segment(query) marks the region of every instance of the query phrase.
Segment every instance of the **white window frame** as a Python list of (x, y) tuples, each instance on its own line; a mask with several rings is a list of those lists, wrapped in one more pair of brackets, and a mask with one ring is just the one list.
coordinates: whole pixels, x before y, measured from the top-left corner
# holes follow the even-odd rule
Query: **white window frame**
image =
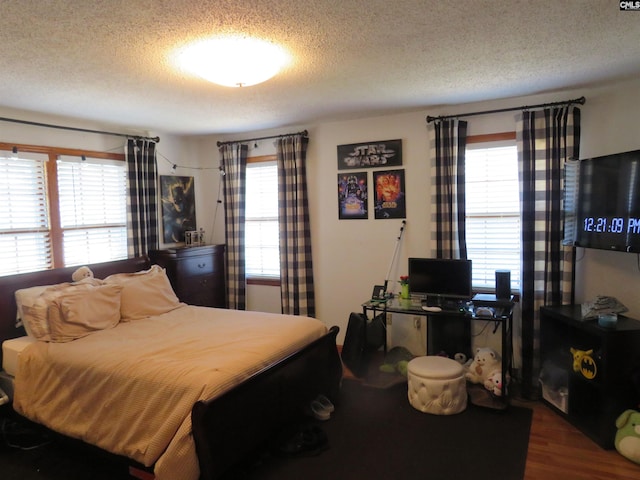
[[(495, 270), (510, 270), (512, 292), (519, 292), (521, 281), (521, 222), (517, 155), (515, 135), (509, 132), (505, 134), (488, 135), (468, 138), (465, 157), (466, 211), (467, 257), (473, 261), (473, 273), (472, 284), (474, 291), (495, 291)], [(508, 178), (503, 175), (508, 169), (503, 168), (486, 178), (484, 169), (474, 173), (473, 152), (504, 147), (513, 148), (514, 162)], [(509, 198), (503, 198), (491, 192), (509, 193)], [(487, 206), (478, 212), (477, 205)], [(499, 200), (494, 204), (489, 203), (492, 198)], [(474, 188), (478, 196), (474, 199)], [(482, 228), (483, 223), (490, 228)]]
[(247, 159), (246, 181), (245, 244), (245, 263), (246, 275), (249, 282), (255, 284), (279, 284), (280, 276), (279, 241), (277, 166), (276, 155), (252, 157)]

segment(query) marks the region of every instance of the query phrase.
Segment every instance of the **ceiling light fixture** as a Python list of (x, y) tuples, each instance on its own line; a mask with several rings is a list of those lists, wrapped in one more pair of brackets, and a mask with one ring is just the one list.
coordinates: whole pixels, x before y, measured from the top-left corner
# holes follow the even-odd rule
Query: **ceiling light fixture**
[(177, 53), (177, 62), (180, 67), (211, 82), (228, 87), (246, 87), (261, 83), (275, 76), (289, 61), (289, 57), (284, 49), (270, 42), (254, 38), (244, 37), (223, 37), (203, 40), (186, 47)]

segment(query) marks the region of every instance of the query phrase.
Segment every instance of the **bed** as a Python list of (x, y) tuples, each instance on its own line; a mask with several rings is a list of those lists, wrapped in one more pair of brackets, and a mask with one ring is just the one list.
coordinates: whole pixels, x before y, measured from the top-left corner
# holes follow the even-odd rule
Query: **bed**
[[(26, 339), (23, 328), (16, 328), (17, 307), (15, 293), (39, 286), (69, 283), (75, 267), (4, 277), (0, 277), (0, 341), (18, 338), (18, 354), (13, 354), (13, 406), (17, 412), (60, 433), (125, 457), (152, 470), (158, 480), (218, 479), (283, 426), (303, 416), (306, 406), (321, 393), (337, 401), (343, 369), (336, 345), (337, 326), (328, 329), (322, 322), (309, 318), (191, 306), (180, 303), (173, 295), (163, 270), (151, 265), (147, 257), (89, 265), (98, 283), (88, 278), (86, 289), (102, 303), (91, 303), (99, 327), (86, 332), (87, 326), (81, 320), (86, 317), (86, 294), (75, 291), (55, 303), (65, 320), (60, 328), (50, 306), (46, 309), (50, 328), (43, 337), (31, 321), (30, 334)], [(118, 292), (119, 321), (113, 320), (111, 313), (113, 292)], [(39, 310), (29, 305), (22, 308), (35, 319)], [(34, 334), (50, 341), (32, 341)], [(178, 303), (165, 309), (164, 301)], [(154, 290), (146, 291), (150, 281)]]

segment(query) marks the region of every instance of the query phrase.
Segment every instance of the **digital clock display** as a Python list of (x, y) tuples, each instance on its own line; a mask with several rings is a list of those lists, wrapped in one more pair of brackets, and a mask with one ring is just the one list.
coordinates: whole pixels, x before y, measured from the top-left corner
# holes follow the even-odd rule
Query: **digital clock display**
[(608, 233), (615, 234), (640, 234), (640, 218), (606, 217), (585, 217), (582, 223), (584, 232)]

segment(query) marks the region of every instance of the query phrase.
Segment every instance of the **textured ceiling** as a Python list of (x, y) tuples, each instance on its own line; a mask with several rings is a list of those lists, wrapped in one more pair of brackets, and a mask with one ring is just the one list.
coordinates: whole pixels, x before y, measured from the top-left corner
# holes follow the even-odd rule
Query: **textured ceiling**
[[(81, 0), (24, 0), (0, 2), (0, 106), (75, 117), (135, 129), (181, 134), (233, 133), (426, 108), (430, 106), (464, 103), (582, 87), (640, 75), (640, 12), (622, 12), (614, 0), (263, 0), (107, 0), (96, 2)], [(170, 54), (190, 41), (224, 33), (248, 34), (281, 43), (295, 58), (290, 66), (275, 78), (261, 85), (238, 89), (219, 87), (175, 69)]]

